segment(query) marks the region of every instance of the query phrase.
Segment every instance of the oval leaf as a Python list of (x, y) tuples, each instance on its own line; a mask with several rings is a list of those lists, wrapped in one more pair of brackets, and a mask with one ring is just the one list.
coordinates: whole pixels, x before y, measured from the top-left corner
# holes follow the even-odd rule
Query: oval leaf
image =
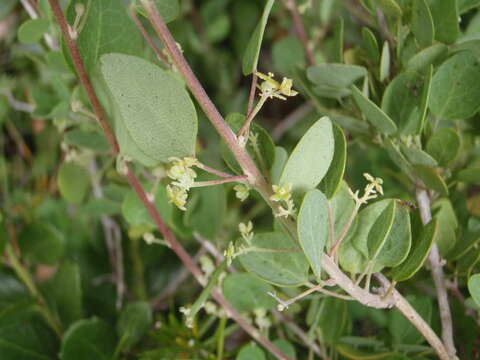
[(437, 160), (439, 164), (444, 166), (454, 160), (458, 154), (460, 150), (460, 137), (457, 132), (453, 129), (447, 128), (443, 128), (436, 131), (430, 138), (427, 143), (426, 148), (427, 152), (431, 155)]
[(147, 332), (152, 325), (153, 321), (152, 311), (149, 304), (146, 302), (136, 302), (127, 305), (121, 313), (117, 323), (117, 333), (120, 339), (119, 345), (121, 350), (128, 350), (138, 342)]
[(300, 194), (316, 187), (321, 181), (327, 172), (332, 161), (335, 147), (333, 131), (331, 122), (328, 117), (323, 117), (312, 125), (304, 135), (296, 146), (289, 158), (286, 164), (280, 179), (280, 185), (291, 184), (294, 193)]
[(228, 274), (222, 283), (223, 294), (239, 312), (253, 311), (257, 309), (263, 309), (267, 310), (275, 307), (276, 301), (267, 293), (275, 291), (271, 285), (248, 273)]
[(474, 300), (477, 304), (479, 307), (480, 305), (480, 274), (476, 274), (472, 276), (471, 276), (468, 281), (468, 288), (471, 295)]
[(108, 54), (101, 57), (101, 71), (125, 122), (125, 128), (138, 148), (148, 156), (158, 162), (166, 162), (171, 157), (182, 157), (194, 155), (197, 130), (197, 117), (195, 108), (187, 92), (180, 82), (168, 72), (149, 62), (133, 56), (118, 54)]
[(57, 181), (59, 188), (61, 194), (66, 201), (75, 204), (80, 204), (83, 200), (90, 186), (90, 177), (86, 170), (81, 166), (71, 162), (61, 164), (59, 171)]
[(329, 224), (328, 213), (328, 203), (324, 194), (317, 189), (313, 189), (306, 194), (303, 200), (298, 216), (297, 230), (298, 234), (299, 242), (304, 252), (317, 279), (321, 279), (321, 261), (328, 235)]

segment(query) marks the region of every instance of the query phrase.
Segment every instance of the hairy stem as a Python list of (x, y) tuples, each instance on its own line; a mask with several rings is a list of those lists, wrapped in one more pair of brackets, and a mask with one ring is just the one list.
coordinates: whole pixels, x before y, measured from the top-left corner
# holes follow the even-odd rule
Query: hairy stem
[[(453, 335), (452, 317), (449, 304), (445, 278), (438, 247), (435, 242), (432, 246), (428, 257), (432, 276), (436, 290), (442, 327), (442, 338), (449, 355), (453, 360), (456, 356), (456, 349), (454, 344)], [(416, 195), (422, 222), (425, 225), (429, 223), (432, 219), (430, 203), (430, 198), (426, 190), (417, 186)]]

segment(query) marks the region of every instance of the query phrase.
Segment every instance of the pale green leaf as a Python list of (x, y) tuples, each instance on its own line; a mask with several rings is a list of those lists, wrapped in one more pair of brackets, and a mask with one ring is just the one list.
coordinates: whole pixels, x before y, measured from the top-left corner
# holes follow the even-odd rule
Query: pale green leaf
[(335, 145), (333, 131), (331, 122), (328, 117), (323, 117), (314, 123), (301, 139), (292, 152), (286, 164), (280, 179), (280, 185), (291, 184), (294, 193), (304, 193), (311, 189), (315, 188), (321, 181), (327, 172), (333, 158)]
[(390, 74), (390, 52), (389, 45), (387, 41), (385, 41), (382, 48), (380, 63), (379, 77), (381, 82), (385, 81), (389, 76)]
[(308, 191), (304, 198), (298, 216), (298, 220), (297, 229), (299, 242), (304, 252), (317, 279), (321, 279), (321, 261), (328, 235), (329, 224), (328, 203), (327, 199), (323, 193), (316, 189)]
[(106, 82), (121, 113), (121, 119), (116, 119), (124, 122), (125, 130), (139, 149), (147, 156), (158, 162), (167, 162), (169, 158), (191, 156), (195, 155), (195, 145), (197, 130), (197, 117), (195, 108), (187, 92), (180, 82), (170, 73), (147, 61), (133, 56), (118, 54), (109, 54), (102, 56), (102, 72)]
[(354, 82), (367, 75), (367, 70), (363, 67), (355, 65), (337, 64), (332, 63), (330, 64), (321, 64), (307, 68), (307, 78), (315, 85), (314, 90), (318, 95), (331, 98), (338, 98), (347, 96), (351, 93), (349, 88)]
[(430, 46), (424, 49), (417, 53), (409, 59), (406, 65), (406, 69), (409, 71), (416, 72), (421, 71), (430, 65), (436, 63), (440, 60), (443, 59), (448, 52), (448, 48), (446, 45), (439, 43)]
[(271, 181), (273, 184), (277, 184), (279, 182), (281, 174), (282, 174), (283, 170), (288, 159), (288, 153), (283, 147), (277, 146), (275, 148), (275, 154), (274, 161), (270, 170), (271, 177)]
[(402, 152), (406, 159), (413, 165), (420, 165), (428, 167), (435, 167), (438, 165), (436, 160), (427, 153), (422, 150), (415, 147), (408, 147), (402, 143), (400, 146)]
[(63, 197), (67, 202), (75, 204), (80, 204), (85, 197), (90, 186), (90, 178), (87, 170), (78, 164), (71, 162), (64, 162), (61, 166), (58, 173), (57, 181), (60, 192)]
[(480, 305), (480, 274), (476, 274), (472, 276), (471, 276), (468, 281), (468, 288), (471, 295), (474, 300), (477, 304), (479, 307)]
[(235, 359), (236, 360), (266, 360), (265, 354), (263, 350), (259, 347), (254, 344), (250, 345), (246, 345), (242, 347), (240, 351), (237, 355)]

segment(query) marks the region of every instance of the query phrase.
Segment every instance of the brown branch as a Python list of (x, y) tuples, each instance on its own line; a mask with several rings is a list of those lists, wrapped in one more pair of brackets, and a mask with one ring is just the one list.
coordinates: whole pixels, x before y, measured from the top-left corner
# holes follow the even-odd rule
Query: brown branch
[(258, 78), (256, 74), (254, 73), (252, 76), (252, 80), (251, 85), (250, 92), (248, 100), (247, 112), (246, 113), (248, 118), (253, 108), (253, 105), (256, 91), (258, 80)]
[(284, 5), (289, 11), (292, 17), (293, 22), (295, 31), (304, 49), (308, 64), (311, 66), (315, 65), (315, 59), (314, 54), (308, 43), (308, 39), (302, 19), (297, 7), (295, 0), (284, 0)]
[[(428, 257), (431, 269), (432, 277), (434, 281), (436, 289), (442, 327), (442, 338), (449, 355), (454, 360), (456, 352), (453, 336), (452, 318), (449, 304), (445, 278), (443, 271), (442, 261), (440, 257), (438, 246), (435, 242), (432, 246)], [(418, 204), (423, 225), (428, 224), (432, 219), (430, 203), (430, 198), (426, 190), (417, 186), (416, 195)]]

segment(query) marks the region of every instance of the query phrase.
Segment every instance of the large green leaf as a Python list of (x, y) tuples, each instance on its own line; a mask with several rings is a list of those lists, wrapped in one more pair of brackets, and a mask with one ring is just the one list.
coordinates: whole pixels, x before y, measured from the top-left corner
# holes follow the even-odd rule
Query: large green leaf
[(120, 339), (118, 347), (123, 351), (128, 350), (138, 342), (145, 335), (152, 325), (153, 321), (152, 310), (150, 306), (147, 302), (135, 302), (127, 305), (120, 314), (117, 324), (117, 334)]
[(479, 307), (480, 305), (480, 274), (475, 274), (470, 277), (468, 281), (468, 288), (471, 295), (474, 300), (477, 304)]
[(412, 277), (422, 266), (438, 233), (438, 225), (435, 219), (423, 227), (420, 233), (414, 236), (411, 252), (403, 263), (392, 269), (392, 279), (396, 281), (405, 281)]
[(101, 69), (105, 80), (121, 113), (121, 118), (116, 121), (124, 121), (125, 129), (132, 140), (145, 155), (158, 162), (165, 162), (172, 157), (194, 156), (195, 150), (195, 145), (197, 130), (197, 117), (195, 108), (187, 92), (180, 82), (170, 73), (147, 61), (133, 56), (118, 54), (108, 54), (101, 57), (102, 65)]
[(83, 310), (82, 305), (82, 291), (80, 270), (79, 265), (69, 261), (66, 261), (60, 265), (53, 280), (52, 291), (59, 316), (65, 326), (67, 326), (76, 321), (81, 319)]
[(381, 132), (385, 134), (392, 134), (397, 131), (397, 127), (394, 121), (374, 103), (369, 99), (356, 87), (352, 85), (352, 94), (355, 101), (365, 117), (371, 124)]
[(441, 65), (435, 74), (432, 80), (432, 89), (429, 104), (430, 110), (438, 117), (445, 120), (465, 119), (474, 115), (480, 108), (480, 103), (478, 99), (480, 95), (480, 71), (477, 70), (480, 66), (478, 59), (469, 52), (462, 52), (455, 55)]
[(265, 29), (271, 9), (275, 2), (275, 0), (267, 0), (262, 16), (247, 46), (243, 59), (243, 64), (242, 66), (244, 75), (248, 75), (256, 71), (262, 42)]
[(345, 170), (347, 155), (347, 145), (345, 136), (341, 128), (335, 123), (333, 123), (333, 130), (335, 149), (333, 158), (330, 167), (322, 180), (319, 187), (328, 199), (331, 199), (337, 192), (341, 184)]
[[(100, 1), (87, 0), (72, 1), (66, 12), (67, 20), (69, 24), (73, 24), (77, 15), (75, 8), (81, 3), (85, 9), (78, 31), (79, 33), (76, 42), (85, 65), (87, 72), (92, 72), (102, 55), (113, 52), (133, 55), (142, 53), (144, 47), (142, 38), (140, 33), (128, 16), (127, 11), (122, 0), (104, 0)], [(64, 45), (64, 53), (67, 54), (66, 48)], [(65, 56), (69, 58), (70, 54)]]
[(95, 318), (78, 321), (68, 328), (63, 337), (59, 356), (61, 360), (83, 360), (87, 359), (104, 360), (111, 360), (115, 349), (115, 345), (116, 341), (114, 331), (107, 323), (102, 320)]
[(437, 62), (444, 58), (448, 52), (448, 48), (445, 44), (437, 43), (428, 47), (417, 53), (409, 59), (406, 65), (406, 70), (414, 72), (419, 71), (423, 71), (427, 66)]
[(329, 224), (328, 203), (327, 199), (323, 193), (316, 189), (308, 191), (304, 198), (298, 215), (297, 228), (299, 242), (304, 252), (317, 279), (321, 279), (321, 261), (328, 235)]
[(53, 225), (37, 222), (25, 227), (20, 234), (19, 239), (19, 244), (22, 251), (22, 255), (30, 262), (36, 264), (44, 264), (53, 265), (61, 258), (64, 253), (65, 241), (62, 233), (52, 226)]
[(427, 152), (431, 155), (437, 160), (440, 165), (445, 166), (447, 165), (456, 158), (460, 150), (460, 137), (457, 132), (453, 129), (449, 128), (443, 128), (436, 131), (429, 139), (427, 143), (426, 148)]
[(257, 309), (264, 309), (268, 310), (276, 306), (276, 301), (268, 293), (274, 291), (274, 288), (269, 284), (263, 281), (251, 274), (245, 273), (228, 274), (222, 283), (223, 293), (226, 299), (240, 312), (253, 311)]
[(301, 194), (316, 187), (321, 181), (327, 172), (333, 159), (335, 145), (334, 142), (334, 136), (331, 122), (329, 118), (323, 117), (313, 124), (300, 140), (291, 154), (285, 166), (280, 179), (280, 185), (291, 184), (294, 193)]
[[(253, 273), (265, 280), (279, 286), (299, 286), (305, 284), (308, 280), (309, 263), (299, 247), (295, 246), (283, 233), (265, 233), (255, 235), (253, 239), (253, 246), (266, 251), (251, 251), (238, 257), (241, 263), (248, 271)], [(269, 253), (268, 249), (275, 249)], [(295, 252), (287, 252), (292, 249)], [(282, 252), (275, 251), (280, 249)]]
[(61, 165), (58, 174), (57, 182), (61, 194), (66, 201), (75, 204), (80, 204), (85, 197), (90, 186), (90, 178), (88, 173), (84, 167), (72, 162), (66, 162)]
[(440, 1), (434, 0), (428, 0), (433, 19), (435, 30), (435, 38), (440, 42), (448, 44), (454, 43), (460, 34), (459, 23), (459, 17), (457, 5), (457, 0), (444, 0)]
[(411, 26), (412, 31), (421, 47), (431, 46), (435, 37), (435, 31), (432, 14), (429, 7), (425, 0), (414, 0), (413, 3)]
[(393, 223), (395, 216), (396, 204), (394, 200), (390, 200), (387, 207), (384, 209), (380, 215), (375, 221), (370, 230), (368, 234), (367, 242), (368, 248), (368, 255), (370, 260), (376, 260), (376, 258), (382, 249), (392, 228)]

